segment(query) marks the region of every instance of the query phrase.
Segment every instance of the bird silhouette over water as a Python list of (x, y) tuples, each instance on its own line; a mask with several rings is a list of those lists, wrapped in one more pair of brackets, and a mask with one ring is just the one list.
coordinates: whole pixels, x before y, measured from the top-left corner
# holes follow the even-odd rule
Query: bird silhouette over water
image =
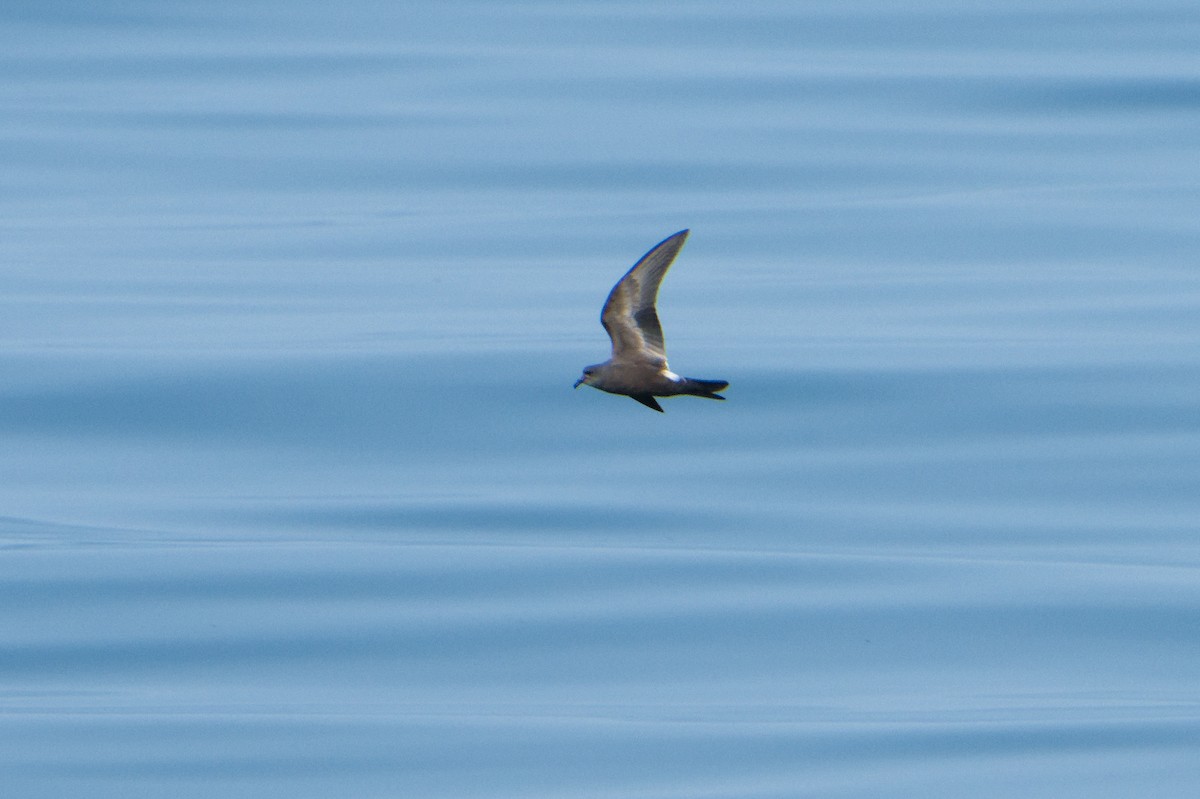
[(728, 381), (686, 378), (671, 372), (668, 367), (663, 333), (655, 305), (660, 284), (689, 234), (689, 230), (683, 230), (669, 237), (651, 249), (613, 287), (602, 310), (601, 321), (612, 342), (612, 355), (606, 362), (585, 367), (574, 387), (585, 384), (609, 393), (625, 395), (659, 412), (664, 412), (655, 397), (686, 395), (725, 400), (718, 392), (728, 387)]

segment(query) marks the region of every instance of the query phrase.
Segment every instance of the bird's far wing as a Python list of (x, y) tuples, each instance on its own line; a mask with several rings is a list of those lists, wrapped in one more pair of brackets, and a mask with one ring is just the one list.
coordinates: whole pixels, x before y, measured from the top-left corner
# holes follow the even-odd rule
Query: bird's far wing
[(629, 396), (638, 402), (648, 407), (661, 413), (666, 413), (652, 394), (634, 394)]
[(683, 230), (669, 237), (654, 247), (640, 259), (612, 289), (603, 308), (601, 320), (612, 341), (612, 360), (617, 361), (637, 361), (658, 363), (666, 367), (666, 349), (662, 330), (655, 307), (657, 294), (662, 280), (687, 238), (689, 231)]

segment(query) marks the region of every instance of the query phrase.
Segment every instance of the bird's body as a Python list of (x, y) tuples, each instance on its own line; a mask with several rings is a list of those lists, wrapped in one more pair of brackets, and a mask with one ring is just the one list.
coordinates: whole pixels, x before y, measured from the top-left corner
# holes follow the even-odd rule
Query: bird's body
[(586, 384), (606, 392), (628, 396), (661, 413), (662, 409), (654, 397), (689, 395), (724, 400), (717, 392), (728, 387), (727, 381), (701, 380), (682, 377), (670, 371), (667, 362), (664, 338), (655, 307), (658, 290), (662, 280), (689, 234), (689, 230), (683, 230), (659, 243), (640, 259), (612, 289), (602, 311), (601, 321), (612, 341), (612, 355), (607, 362), (586, 367), (574, 387)]

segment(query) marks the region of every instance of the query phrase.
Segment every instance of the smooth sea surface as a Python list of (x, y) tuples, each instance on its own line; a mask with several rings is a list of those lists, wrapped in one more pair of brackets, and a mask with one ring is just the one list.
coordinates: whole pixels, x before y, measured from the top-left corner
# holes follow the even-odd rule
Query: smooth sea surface
[[(1012, 2), (287, 2), (15, 1), (0, 9), (0, 789), (3, 797), (340, 797), (668, 799), (823, 797), (1200, 797), (1200, 7), (1192, 0)], [(675, 372), (731, 382), (726, 402), (666, 399), (665, 414), (571, 383), (609, 351), (598, 310), (612, 284), (651, 245), (685, 227), (693, 234), (663, 286), (659, 307)]]

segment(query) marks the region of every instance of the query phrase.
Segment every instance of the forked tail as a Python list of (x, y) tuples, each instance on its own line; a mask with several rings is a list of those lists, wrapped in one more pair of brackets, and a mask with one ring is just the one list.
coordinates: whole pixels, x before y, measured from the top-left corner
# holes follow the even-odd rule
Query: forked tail
[(725, 398), (716, 392), (722, 391), (728, 387), (729, 383), (726, 381), (685, 378), (686, 394), (719, 400), (724, 400)]

